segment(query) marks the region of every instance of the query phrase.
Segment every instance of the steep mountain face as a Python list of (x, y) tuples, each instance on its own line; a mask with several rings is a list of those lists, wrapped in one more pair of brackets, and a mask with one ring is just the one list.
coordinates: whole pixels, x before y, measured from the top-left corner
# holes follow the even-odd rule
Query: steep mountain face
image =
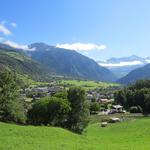
[(117, 81), (122, 84), (127, 84), (137, 81), (135, 80), (146, 79), (150, 79), (150, 64), (149, 64), (145, 65), (145, 66), (134, 70), (129, 73), (129, 74), (122, 78)]
[(98, 61), (98, 64), (105, 67), (114, 73), (118, 78), (122, 78), (122, 77), (127, 75), (130, 72), (135, 69), (142, 67), (147, 64), (150, 63), (150, 59), (149, 57), (145, 58), (142, 58), (135, 55), (128, 57), (116, 58), (112, 58), (105, 61)]
[(24, 50), (19, 49), (15, 49), (3, 44), (0, 44), (0, 69), (7, 68), (12, 70), (19, 74), (26, 75), (28, 75), (35, 79), (39, 78), (42, 74), (46, 73), (44, 69), (42, 69), (41, 65), (35, 61), (33, 60), (29, 57), (27, 57), (23, 51)]
[(40, 63), (45, 67), (51, 71), (53, 73), (57, 75), (59, 75), (76, 78), (80, 78), (94, 80), (98, 80), (110, 82), (115, 81), (116, 79), (115, 75), (108, 70), (103, 67), (99, 66), (96, 62), (91, 59), (80, 54), (75, 51), (71, 50), (68, 50), (47, 45), (43, 43), (35, 43), (28, 46), (31, 48), (36, 50), (34, 51), (28, 51), (27, 54), (32, 58)]

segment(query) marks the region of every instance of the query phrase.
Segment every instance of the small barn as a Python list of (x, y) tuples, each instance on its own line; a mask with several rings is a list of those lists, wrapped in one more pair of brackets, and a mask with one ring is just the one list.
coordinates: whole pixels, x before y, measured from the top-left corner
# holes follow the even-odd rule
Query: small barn
[(112, 123), (120, 122), (120, 118), (112, 117), (114, 118), (110, 118), (109, 122)]
[(107, 104), (112, 103), (112, 99), (101, 99), (98, 101), (102, 104)]
[(116, 111), (117, 112), (122, 112), (123, 110), (123, 106), (119, 105), (112, 105), (112, 110)]

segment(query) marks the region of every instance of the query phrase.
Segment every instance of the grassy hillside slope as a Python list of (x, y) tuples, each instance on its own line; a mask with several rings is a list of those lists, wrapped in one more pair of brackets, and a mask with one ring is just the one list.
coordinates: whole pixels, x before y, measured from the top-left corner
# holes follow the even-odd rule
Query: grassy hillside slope
[(106, 128), (102, 128), (97, 124), (90, 124), (85, 135), (78, 135), (70, 132), (61, 128), (47, 127), (22, 126), (0, 123), (0, 150), (146, 150), (150, 149), (150, 141), (149, 143), (150, 135), (150, 118), (144, 118), (142, 119), (136, 119), (129, 122), (124, 122), (110, 125)]
[(33, 60), (29, 57), (26, 56), (21, 50), (19, 51), (11, 49), (4, 49), (0, 47), (0, 69), (5, 68), (5, 67), (10, 69), (11, 70), (15, 71), (17, 74), (26, 75), (30, 76), (30, 78), (35, 79), (41, 79), (44, 75), (46, 72), (41, 66), (40, 64)]

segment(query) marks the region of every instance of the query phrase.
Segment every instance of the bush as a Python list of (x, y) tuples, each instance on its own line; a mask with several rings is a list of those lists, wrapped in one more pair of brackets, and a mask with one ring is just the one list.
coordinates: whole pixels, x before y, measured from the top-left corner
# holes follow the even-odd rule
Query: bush
[(56, 93), (55, 95), (54, 93), (54, 97), (62, 98), (63, 99), (67, 99), (67, 91), (64, 90), (64, 91)]
[(94, 113), (100, 110), (100, 104), (97, 102), (92, 102), (90, 105), (90, 112), (93, 113)]

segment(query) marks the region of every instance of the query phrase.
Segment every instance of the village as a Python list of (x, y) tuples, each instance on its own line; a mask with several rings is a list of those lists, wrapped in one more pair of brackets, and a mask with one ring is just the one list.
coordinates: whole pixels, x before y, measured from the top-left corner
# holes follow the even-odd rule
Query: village
[[(106, 115), (108, 116), (112, 114), (122, 113), (122, 114), (126, 113), (126, 112), (121, 105), (115, 103), (114, 98), (114, 88), (112, 91), (112, 88), (107, 90), (110, 92), (105, 92), (106, 90), (101, 90), (96, 88), (97, 89), (92, 89), (86, 90), (86, 95), (87, 101), (90, 107), (91, 105), (97, 104), (99, 107), (95, 109), (90, 109), (90, 114), (93, 115)], [(22, 99), (30, 106), (33, 102), (40, 100), (43, 97), (50, 97), (55, 95), (56, 93), (63, 92), (63, 91), (68, 89), (70, 85), (60, 85), (56, 82), (54, 81), (46, 85), (38, 85), (31, 87), (29, 87), (23, 90), (21, 90), (21, 95)], [(110, 117), (109, 122), (113, 123), (121, 121), (120, 120), (120, 119), (116, 117)], [(107, 122), (102, 122), (101, 125), (102, 127), (106, 127), (107, 126)]]

